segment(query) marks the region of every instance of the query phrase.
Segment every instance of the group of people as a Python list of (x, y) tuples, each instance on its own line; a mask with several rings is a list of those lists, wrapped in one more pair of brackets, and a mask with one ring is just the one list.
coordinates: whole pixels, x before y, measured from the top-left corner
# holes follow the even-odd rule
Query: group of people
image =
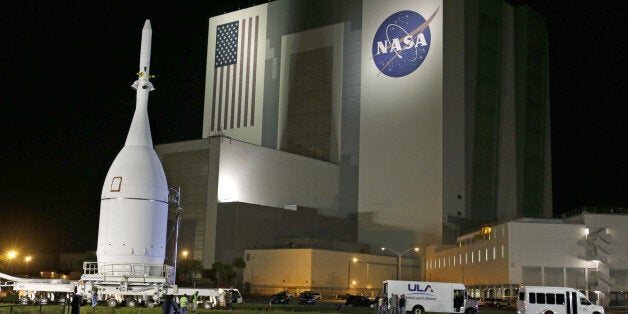
[(396, 294), (392, 294), (390, 298), (385, 295), (382, 297), (378, 298), (377, 304), (378, 314), (405, 314), (406, 310), (406, 297), (403, 293), (400, 297)]
[[(167, 296), (165, 301), (162, 306), (162, 314), (188, 314), (188, 304), (189, 302), (187, 294), (185, 294), (179, 298), (179, 304), (176, 300), (172, 294)], [(191, 308), (192, 306), (192, 313), (196, 312), (198, 304), (198, 291), (192, 297)]]

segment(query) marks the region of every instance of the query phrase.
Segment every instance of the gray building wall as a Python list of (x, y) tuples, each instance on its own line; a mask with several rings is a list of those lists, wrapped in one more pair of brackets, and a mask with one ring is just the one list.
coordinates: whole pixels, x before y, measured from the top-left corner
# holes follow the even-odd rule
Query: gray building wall
[[(456, 187), (462, 174), (464, 178), (464, 192), (460, 201), (466, 206), (462, 216), (472, 221), (458, 225), (463, 231), (483, 223), (499, 221), (517, 217), (539, 217), (550, 218), (552, 214), (552, 191), (549, 110), (549, 77), (547, 32), (543, 18), (525, 5), (512, 5), (504, 1), (487, 1), (470, 0), (462, 2), (448, 1), (445, 5), (445, 31), (453, 35), (463, 26), (464, 36), (445, 36), (445, 82), (444, 86), (445, 114), (444, 135), (450, 139), (445, 142), (444, 161), (456, 161), (455, 157), (447, 154), (465, 155), (464, 160), (449, 164), (456, 165), (464, 164), (464, 171), (445, 166), (445, 183), (450, 182), (449, 187)], [(452, 197), (454, 190), (444, 190), (445, 215), (458, 215), (448, 204), (457, 204)], [(465, 87), (461, 90), (455, 80), (446, 78), (457, 74), (449, 69), (463, 67)], [(458, 97), (464, 98), (465, 119), (455, 121), (456, 113), (448, 108), (460, 106)], [(457, 153), (462, 145), (456, 143), (455, 139), (462, 134), (464, 141), (464, 154)], [(452, 121), (465, 126), (462, 131), (448, 124)], [(460, 56), (464, 61), (461, 67)]]
[(319, 215), (315, 209), (299, 207), (295, 210), (235, 202), (218, 204), (216, 251), (216, 261), (229, 264), (236, 258), (244, 258), (244, 250), (251, 249), (304, 248), (322, 248), (343, 251), (356, 252), (368, 250), (368, 246), (357, 244), (353, 227), (355, 223), (353, 219), (339, 218)]
[[(188, 250), (191, 258), (202, 260), (207, 269), (219, 257), (224, 247), (217, 248), (224, 238), (219, 229), (219, 206), (234, 202), (262, 205), (272, 208), (292, 208), (300, 206), (316, 207), (320, 215), (338, 217), (338, 197), (339, 169), (338, 165), (242, 142), (223, 137), (213, 137), (206, 139), (160, 145), (156, 149), (166, 173), (169, 186), (175, 188), (181, 187), (181, 200), (183, 207), (179, 246), (179, 251)], [(342, 231), (348, 234), (355, 234), (355, 223), (343, 226)], [(174, 235), (169, 233), (168, 257), (172, 258)], [(171, 205), (169, 215), (173, 226), (176, 207)], [(278, 222), (263, 228), (280, 228), (285, 227)], [(296, 220), (284, 224), (298, 226), (302, 223)], [(300, 237), (296, 231), (294, 237)]]

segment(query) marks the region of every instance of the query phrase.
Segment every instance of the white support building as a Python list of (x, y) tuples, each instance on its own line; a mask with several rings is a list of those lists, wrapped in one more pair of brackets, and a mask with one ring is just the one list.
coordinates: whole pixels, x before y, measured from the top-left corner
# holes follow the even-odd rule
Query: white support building
[(563, 219), (536, 219), (524, 218), (507, 222), (490, 227), (484, 227), (479, 232), (460, 236), (455, 246), (428, 246), (426, 256), (426, 280), (451, 282), (463, 282), (470, 290), (474, 297), (506, 298), (514, 302), (518, 285), (569, 286), (585, 292), (591, 300), (605, 306), (624, 303), (624, 295), (619, 292), (628, 290), (628, 219), (628, 215), (615, 213), (597, 214), (585, 212), (579, 215)]
[[(243, 281), (251, 285), (243, 289), (255, 295), (270, 295), (283, 290), (295, 293), (307, 290), (314, 290), (321, 293), (324, 298), (334, 298), (338, 296), (347, 294), (375, 296), (381, 293), (383, 281), (396, 277), (398, 264), (397, 257), (392, 256), (313, 249), (264, 249), (260, 250), (245, 250), (245, 259), (247, 266), (244, 270)], [(420, 263), (416, 256), (409, 255), (401, 259), (401, 267), (400, 280), (413, 280), (420, 277)]]

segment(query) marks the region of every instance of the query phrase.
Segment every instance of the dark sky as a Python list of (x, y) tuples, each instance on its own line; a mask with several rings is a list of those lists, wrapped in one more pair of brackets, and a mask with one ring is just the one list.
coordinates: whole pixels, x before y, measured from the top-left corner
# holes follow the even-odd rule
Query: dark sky
[[(17, 245), (22, 251), (47, 252), (94, 250), (97, 238), (100, 193), (107, 170), (124, 143), (135, 106), (135, 92), (131, 87), (138, 69), (141, 29), (146, 18), (152, 19), (153, 33), (151, 69), (156, 90), (151, 93), (149, 104), (150, 123), (155, 144), (201, 138), (208, 24), (209, 17), (266, 1), (188, 1), (172, 3), (137, 1), (20, 1), (0, 0), (0, 76), (2, 117), (0, 143), (0, 225), (3, 230), (0, 237), (0, 250)], [(623, 122), (628, 117), (627, 34), (628, 1), (539, 1), (526, 1), (547, 17), (550, 43), (554, 205), (556, 212), (592, 205), (628, 206), (628, 173), (626, 164), (628, 149), (628, 133)]]

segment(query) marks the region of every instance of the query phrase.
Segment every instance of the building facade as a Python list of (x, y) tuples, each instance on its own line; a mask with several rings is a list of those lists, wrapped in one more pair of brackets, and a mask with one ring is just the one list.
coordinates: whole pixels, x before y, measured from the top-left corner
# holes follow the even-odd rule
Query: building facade
[(453, 243), (457, 234), (483, 223), (516, 217), (551, 217), (551, 183), (547, 46), (547, 34), (542, 17), (526, 6), (514, 6), (504, 1), (477, 1), (407, 0), (385, 1), (279, 0), (209, 18), (207, 62), (202, 140), (156, 146), (170, 185), (181, 186), (186, 209), (183, 223), (194, 225), (194, 256), (210, 266), (218, 254), (217, 211), (221, 203), (236, 202), (276, 207), (297, 206), (316, 208), (321, 215), (350, 219), (355, 216), (354, 239), (375, 248), (386, 245), (398, 251), (435, 243)]
[(628, 227), (628, 213), (586, 213), (563, 219), (537, 219), (523, 218), (483, 228), (477, 232), (464, 235), (459, 237), (456, 245), (428, 247), (426, 255), (426, 280), (451, 282), (463, 282), (470, 290), (473, 296), (479, 298), (504, 298), (510, 300), (512, 305), (515, 301), (519, 285), (564, 286), (575, 288), (584, 292), (593, 301), (605, 306), (616, 304), (621, 305), (626, 298), (622, 292), (628, 290), (628, 243), (626, 231)]

